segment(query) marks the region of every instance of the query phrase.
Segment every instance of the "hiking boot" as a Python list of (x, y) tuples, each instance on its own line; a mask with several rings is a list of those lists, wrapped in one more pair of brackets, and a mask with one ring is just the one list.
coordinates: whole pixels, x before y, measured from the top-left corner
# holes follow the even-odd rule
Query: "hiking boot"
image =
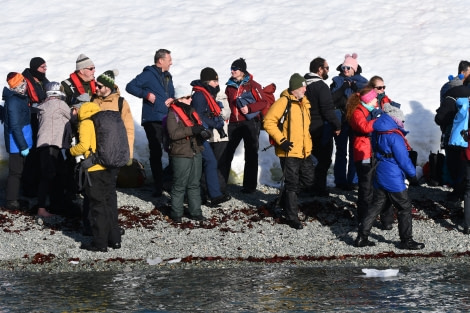
[(256, 189), (247, 188), (243, 188), (241, 191), (241, 193), (248, 194), (252, 194), (256, 192)]
[(7, 210), (29, 210), (29, 202), (25, 200), (10, 200), (6, 202), (6, 206), (5, 206)]
[(225, 194), (221, 196), (215, 198), (210, 201), (210, 205), (211, 207), (215, 207), (222, 203), (223, 203), (230, 200), (231, 198), (231, 196), (227, 194)]
[(469, 235), (470, 234), (470, 230), (469, 227), (464, 227), (463, 234)]
[(359, 235), (356, 239), (355, 242), (355, 246), (358, 247), (371, 247), (377, 245), (373, 242), (368, 240), (368, 237), (363, 236)]
[(290, 227), (298, 230), (303, 229), (303, 226), (301, 222), (297, 220), (298, 221), (293, 220), (295, 221), (289, 221), (288, 224)]
[(94, 243), (85, 243), (81, 245), (80, 249), (81, 249), (94, 252), (108, 252), (107, 247), (100, 248), (95, 246)]
[(382, 223), (381, 226), (382, 230), (391, 230), (393, 229), (393, 225), (391, 224), (386, 224)]
[(197, 215), (199, 216), (194, 216), (188, 217), (192, 220), (197, 221), (202, 221), (202, 222), (207, 220), (207, 218), (202, 215)]
[(410, 238), (411, 239), (402, 240), (400, 243), (399, 247), (400, 249), (413, 250), (420, 250), (424, 248), (425, 247), (424, 243), (419, 243)]

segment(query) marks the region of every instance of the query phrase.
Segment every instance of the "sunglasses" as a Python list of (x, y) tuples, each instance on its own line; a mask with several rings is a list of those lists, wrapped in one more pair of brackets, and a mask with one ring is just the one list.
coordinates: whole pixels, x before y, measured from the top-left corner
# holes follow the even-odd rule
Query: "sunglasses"
[(237, 71), (242, 70), (238, 67), (231, 67), (231, 71)]
[(91, 71), (95, 70), (95, 67), (91, 67), (87, 68), (83, 68), (88, 70)]
[(104, 85), (96, 84), (96, 88), (101, 89), (105, 86)]
[(341, 68), (343, 71), (346, 70), (351, 70), (351, 67), (349, 66), (341, 66)]
[(385, 90), (386, 86), (375, 86), (374, 88), (378, 90)]

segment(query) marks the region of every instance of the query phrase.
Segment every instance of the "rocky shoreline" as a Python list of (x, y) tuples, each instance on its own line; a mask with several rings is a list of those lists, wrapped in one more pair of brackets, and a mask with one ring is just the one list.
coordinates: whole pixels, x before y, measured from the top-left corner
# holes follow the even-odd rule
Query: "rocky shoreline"
[(168, 218), (169, 208), (169, 197), (166, 193), (160, 198), (152, 198), (150, 185), (137, 189), (118, 189), (118, 200), (121, 227), (125, 229), (121, 249), (109, 249), (107, 253), (79, 250), (81, 243), (92, 239), (81, 234), (80, 218), (74, 216), (64, 217), (40, 218), (30, 213), (0, 209), (0, 271), (15, 271), (49, 272), (134, 270), (159, 268), (224, 267), (279, 265), (312, 266), (361, 266), (390, 267), (440, 263), (468, 263), (470, 259), (470, 237), (462, 233), (463, 212), (460, 203), (445, 202), (446, 188), (423, 185), (410, 188), (410, 195), (413, 200), (413, 232), (415, 240), (426, 243), (425, 249), (418, 251), (399, 250), (397, 246), (399, 240), (396, 219), (392, 230), (383, 230), (374, 226), (370, 239), (378, 244), (374, 247), (358, 248), (353, 246), (356, 233), (355, 204), (357, 192), (331, 188), (330, 197), (313, 197), (304, 194), (300, 196), (301, 219), (305, 227), (301, 230), (296, 230), (272, 216), (269, 206), (276, 197), (279, 189), (260, 185), (256, 193), (247, 195), (240, 192), (241, 186), (228, 185), (232, 199), (216, 208), (203, 206), (203, 214), (209, 219), (204, 222), (196, 222), (183, 217), (183, 224), (175, 224)]

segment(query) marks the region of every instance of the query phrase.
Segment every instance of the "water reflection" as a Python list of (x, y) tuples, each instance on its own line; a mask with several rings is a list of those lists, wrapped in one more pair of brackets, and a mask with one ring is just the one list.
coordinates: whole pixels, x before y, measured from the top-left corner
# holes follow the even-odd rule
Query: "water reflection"
[(49, 274), (0, 272), (0, 312), (179, 312), (183, 311), (220, 312), (345, 312), (424, 312), (467, 312), (470, 308), (468, 297), (470, 282), (470, 273), (464, 265), (454, 266), (433, 266), (414, 268), (400, 268), (399, 276), (388, 278), (366, 278), (358, 267), (304, 267), (267, 265), (263, 267), (256, 267), (229, 269), (192, 269), (162, 270), (156, 267), (154, 271), (90, 273), (67, 273)]

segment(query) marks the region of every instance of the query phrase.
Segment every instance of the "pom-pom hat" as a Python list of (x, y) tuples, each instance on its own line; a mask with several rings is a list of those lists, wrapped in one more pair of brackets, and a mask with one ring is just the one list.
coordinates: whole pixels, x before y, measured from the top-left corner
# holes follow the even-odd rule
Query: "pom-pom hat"
[(349, 66), (355, 71), (353, 72), (357, 72), (358, 66), (357, 57), (359, 56), (355, 53), (351, 54), (353, 55), (347, 54), (345, 55), (345, 59), (342, 65), (343, 66)]
[(115, 76), (118, 76), (119, 72), (117, 69), (112, 69), (114, 70), (109, 70), (104, 72), (104, 73), (99, 76), (98, 75), (97, 81), (107, 87), (111, 89), (114, 89), (115, 87)]

